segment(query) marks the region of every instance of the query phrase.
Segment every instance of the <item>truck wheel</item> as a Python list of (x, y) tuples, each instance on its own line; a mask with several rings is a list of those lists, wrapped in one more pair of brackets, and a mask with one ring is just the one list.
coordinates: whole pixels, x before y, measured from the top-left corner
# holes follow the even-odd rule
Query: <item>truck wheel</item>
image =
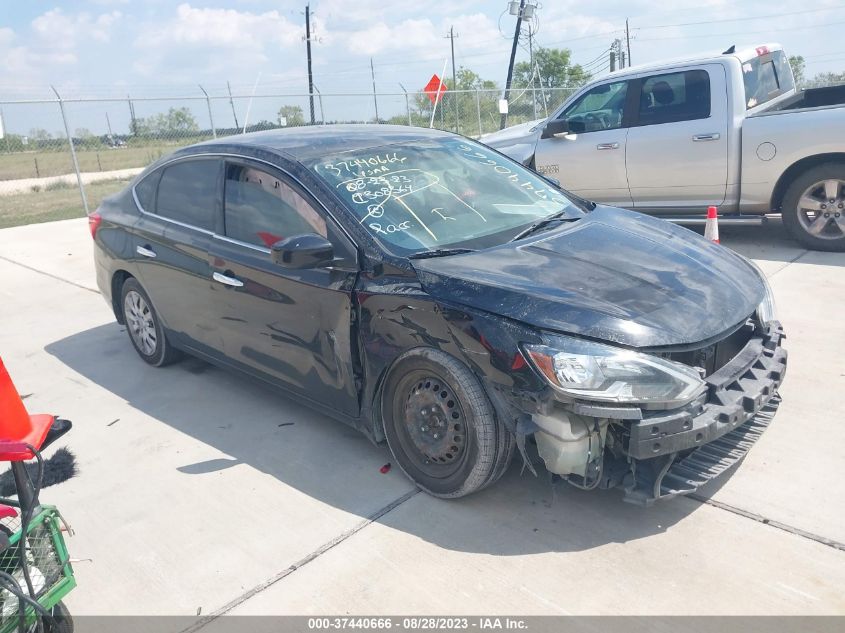
[(784, 224), (791, 236), (808, 249), (840, 252), (845, 251), (845, 163), (825, 163), (806, 171), (797, 177), (788, 188), (784, 197), (782, 207), (782, 216)]
[(382, 410), (386, 440), (396, 461), (405, 474), (422, 489), (434, 496), (444, 498), (457, 498), (477, 491), (499, 479), (509, 464), (514, 451), (514, 437), (497, 418), (490, 402), (478, 380), (465, 365), (446, 353), (428, 348), (418, 348), (408, 352), (399, 359), (388, 375), (383, 392)]

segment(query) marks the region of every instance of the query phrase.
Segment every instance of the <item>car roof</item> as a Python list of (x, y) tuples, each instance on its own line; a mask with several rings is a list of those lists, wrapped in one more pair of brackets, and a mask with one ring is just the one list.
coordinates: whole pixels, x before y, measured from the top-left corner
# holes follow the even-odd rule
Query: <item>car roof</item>
[(453, 136), (452, 134), (433, 129), (394, 125), (372, 124), (333, 124), (269, 130), (224, 137), (194, 145), (184, 149), (243, 146), (271, 150), (286, 154), (298, 161), (306, 161), (333, 153), (360, 150), (385, 145)]

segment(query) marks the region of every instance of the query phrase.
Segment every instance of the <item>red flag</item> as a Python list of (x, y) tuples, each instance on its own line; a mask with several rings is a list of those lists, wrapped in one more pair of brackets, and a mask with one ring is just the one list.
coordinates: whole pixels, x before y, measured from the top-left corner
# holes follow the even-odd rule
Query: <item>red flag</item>
[[(443, 95), (447, 90), (445, 82), (441, 84), (441, 80), (435, 73), (423, 90), (428, 96), (433, 105), (440, 99), (442, 99)], [(438, 87), (439, 89), (439, 97), (438, 94)]]

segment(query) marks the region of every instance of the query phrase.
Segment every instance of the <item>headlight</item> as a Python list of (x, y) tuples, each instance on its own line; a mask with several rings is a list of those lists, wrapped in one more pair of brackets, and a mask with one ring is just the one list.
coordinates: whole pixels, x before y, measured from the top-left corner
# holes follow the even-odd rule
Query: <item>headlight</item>
[(764, 287), (765, 294), (763, 299), (756, 309), (757, 316), (760, 322), (764, 324), (776, 319), (776, 312), (774, 296), (771, 287), (763, 270), (751, 259), (745, 258), (748, 263), (756, 270)]
[(694, 368), (654, 356), (587, 341), (562, 336), (550, 339), (550, 345), (524, 345), (526, 354), (536, 368), (555, 389), (574, 398), (615, 403), (645, 403), (673, 405), (685, 404), (699, 394), (706, 387), (699, 374)]

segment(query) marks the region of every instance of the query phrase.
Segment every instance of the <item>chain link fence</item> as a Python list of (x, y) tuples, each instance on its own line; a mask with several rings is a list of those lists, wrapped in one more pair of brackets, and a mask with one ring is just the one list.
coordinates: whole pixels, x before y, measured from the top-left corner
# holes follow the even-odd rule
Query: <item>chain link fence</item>
[[(216, 138), (262, 130), (344, 123), (394, 124), (437, 128), (475, 137), (500, 129), (499, 90), (447, 90), (435, 107), (425, 92), (324, 94), (315, 89), (314, 95), (208, 95), (201, 86), (195, 95), (167, 97), (135, 97), (99, 99), (75, 98), (0, 102), (0, 227), (80, 216), (99, 205), (102, 198), (120, 190), (136, 174), (153, 161), (185, 145)], [(511, 90), (507, 126), (547, 116), (572, 93), (568, 89), (517, 89)]]

